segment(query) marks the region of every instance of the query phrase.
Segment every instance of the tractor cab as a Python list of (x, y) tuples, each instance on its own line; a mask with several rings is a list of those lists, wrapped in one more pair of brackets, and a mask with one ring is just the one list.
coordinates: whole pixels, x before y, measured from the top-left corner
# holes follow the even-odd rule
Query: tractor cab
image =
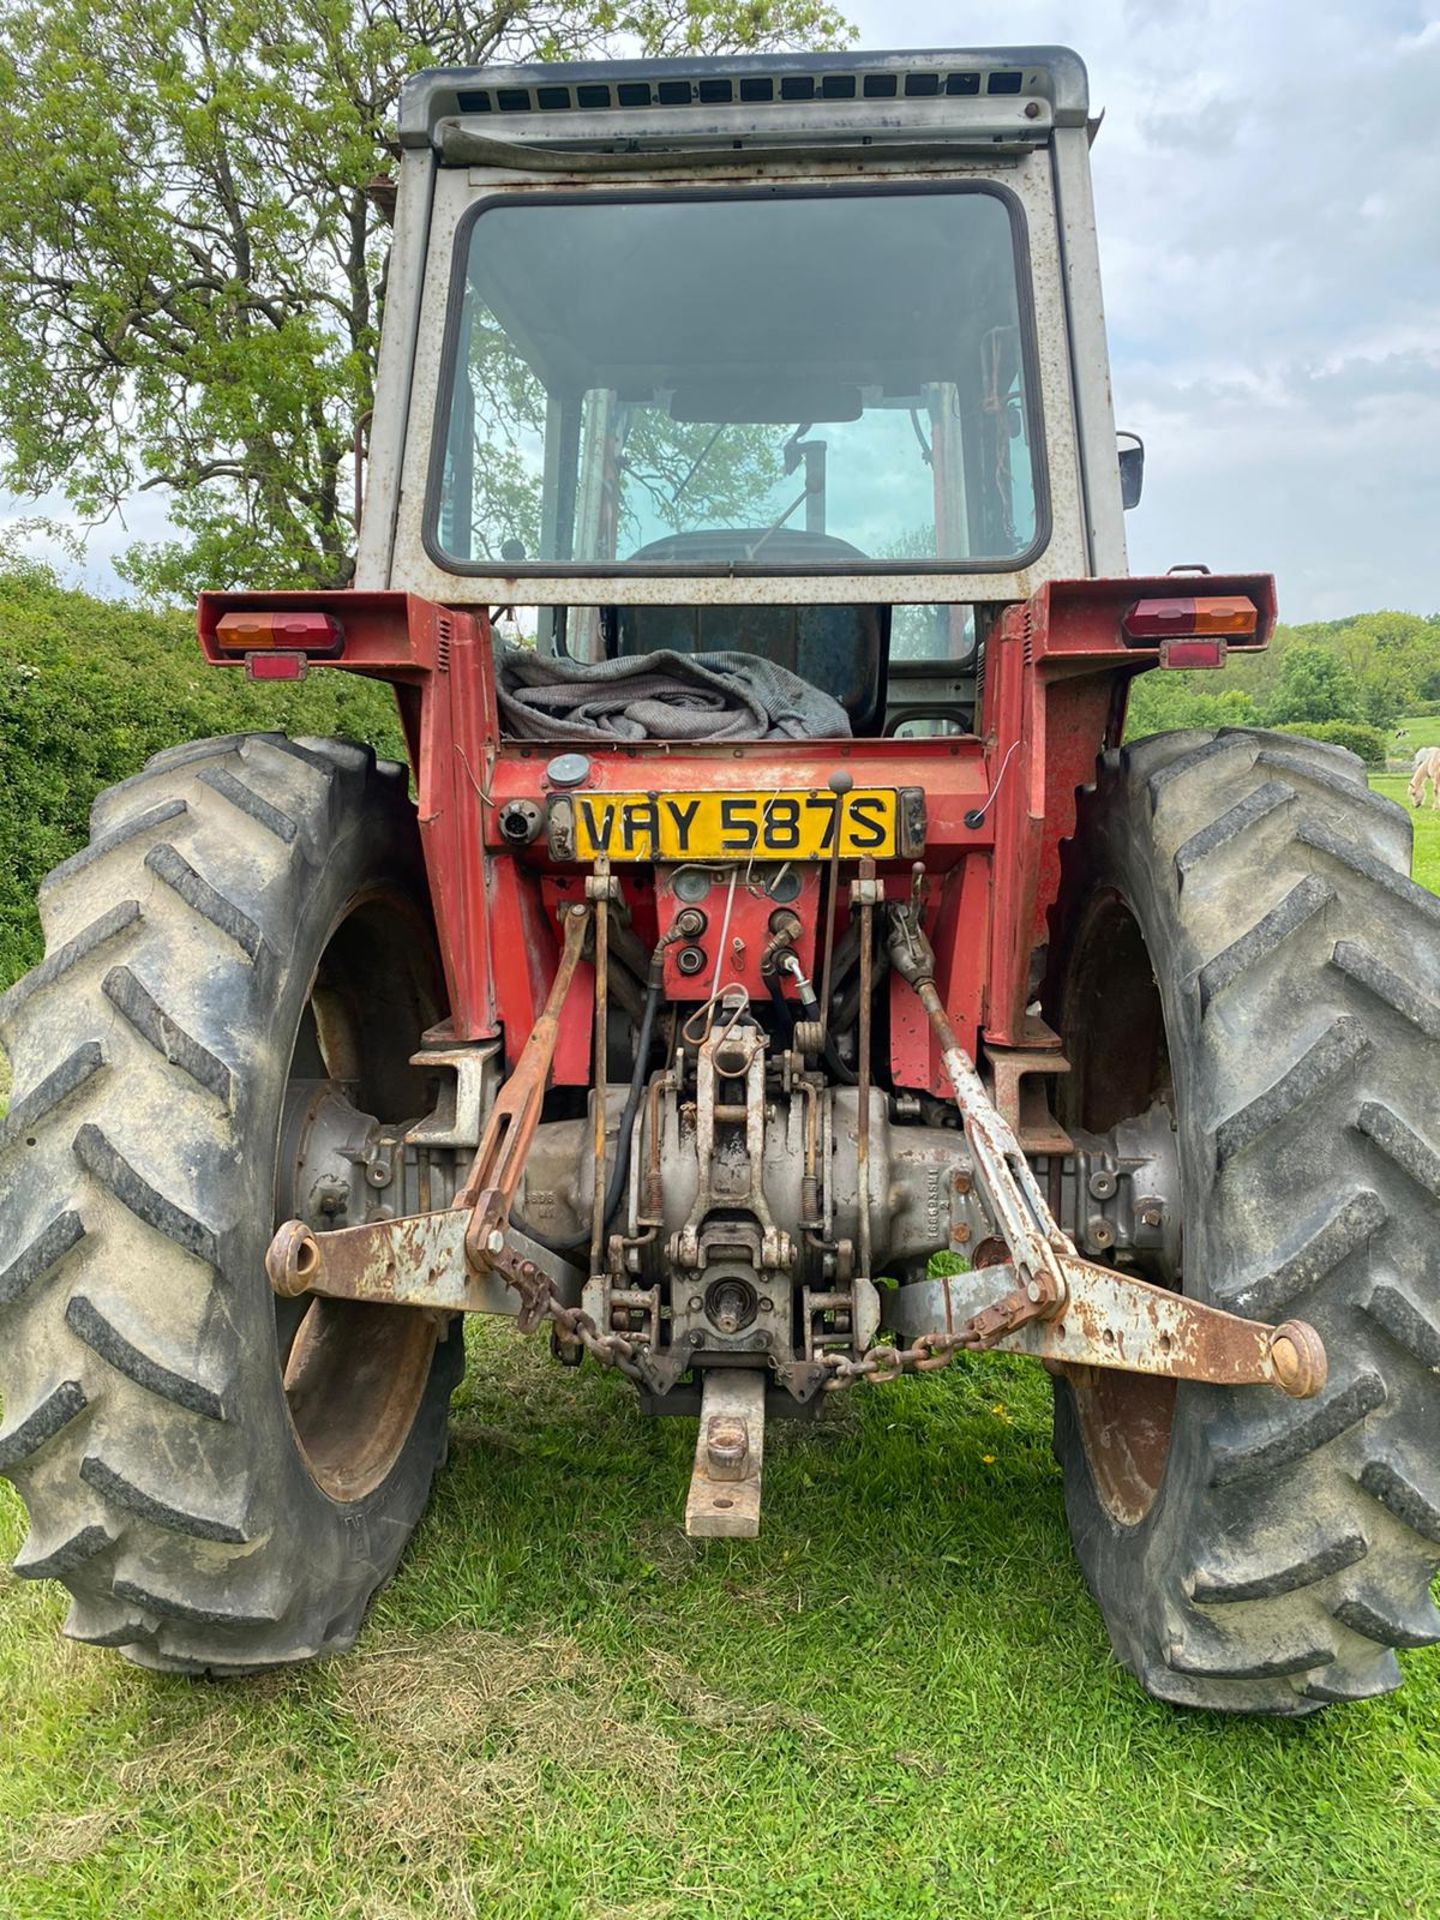
[(1085, 71), (1072, 53), (1044, 48), (1020, 53), (791, 55), (421, 74), (406, 93), (394, 263), (372, 441), (400, 453), (373, 470), (356, 584), (406, 588), (443, 602), (536, 607), (539, 651), (584, 662), (663, 650), (756, 652), (837, 698), (857, 736), (970, 729), (978, 661), (998, 608), (1027, 598), (1046, 578), (1122, 572), (1121, 489), (1109, 403), (1089, 194)]

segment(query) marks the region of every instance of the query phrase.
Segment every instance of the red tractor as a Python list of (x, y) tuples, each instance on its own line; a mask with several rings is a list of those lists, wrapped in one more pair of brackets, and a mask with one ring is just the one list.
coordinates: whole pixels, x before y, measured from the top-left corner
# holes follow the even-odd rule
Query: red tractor
[(1275, 613), (1267, 576), (1126, 577), (1121, 509), (1139, 490), (1139, 446), (1118, 452), (1110, 407), (1080, 61), (1044, 49), (691, 60), (423, 73), (408, 89), (367, 493), (351, 591), (205, 595), (198, 626), (207, 661), (277, 682), (325, 667), (393, 685), (411, 767), (342, 743), (259, 733), (177, 746), (96, 802), (91, 843), (44, 883), (45, 961), (2, 1002), (15, 1094), (0, 1140), (0, 1457), (33, 1519), (17, 1571), (69, 1586), (69, 1632), (166, 1671), (236, 1673), (346, 1649), (422, 1511), (444, 1444), (467, 1312), (507, 1313), (549, 1335), (556, 1363), (617, 1367), (650, 1412), (699, 1418), (686, 1525), (698, 1536), (757, 1531), (766, 1419), (823, 1417), (829, 1394), (993, 1350), (1030, 1354), (1055, 1377), (1056, 1441), (1075, 1546), (1121, 1659), (1155, 1695), (1192, 1706), (1293, 1715), (1397, 1685), (1396, 1650), (1440, 1637), (1428, 1586), (1440, 1555), (1440, 905), (1409, 882), (1409, 823), (1343, 750), (1245, 729), (1122, 740), (1131, 679), (1264, 647)]

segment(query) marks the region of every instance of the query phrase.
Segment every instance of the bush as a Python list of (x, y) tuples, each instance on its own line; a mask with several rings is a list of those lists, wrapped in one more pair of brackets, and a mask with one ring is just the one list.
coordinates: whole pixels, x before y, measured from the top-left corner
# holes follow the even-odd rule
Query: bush
[(1126, 739), (1135, 740), (1157, 733), (1189, 729), (1258, 725), (1256, 704), (1248, 693), (1235, 686), (1222, 686), (1219, 675), (1208, 672), (1154, 671), (1141, 674), (1131, 684), (1127, 712)]
[(153, 752), (189, 739), (271, 726), (300, 734), (337, 734), (368, 743), (389, 757), (405, 757), (390, 688), (348, 674), (315, 672), (299, 687), (260, 686), (247, 681), (239, 671), (208, 668), (199, 653), (191, 614), (144, 612), (63, 588), (47, 568), (15, 560), (0, 566), (0, 989), (34, 963), (43, 951), (34, 897), (43, 875), (86, 842), (90, 804), (99, 790), (136, 772)]
[(1369, 767), (1385, 768), (1387, 754), (1386, 736), (1375, 727), (1352, 721), (1324, 721), (1326, 722), (1286, 724), (1273, 729), (1278, 732), (1306, 737), (1324, 743), (1338, 745), (1357, 755)]

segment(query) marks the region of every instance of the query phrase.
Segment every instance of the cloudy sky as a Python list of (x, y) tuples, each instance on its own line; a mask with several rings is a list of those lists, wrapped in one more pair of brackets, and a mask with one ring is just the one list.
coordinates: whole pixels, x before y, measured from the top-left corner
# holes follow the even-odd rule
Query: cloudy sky
[[(1177, 561), (1276, 571), (1285, 616), (1313, 620), (1376, 607), (1440, 610), (1440, 0), (1008, 0), (1006, 5), (931, 0), (850, 0), (847, 9), (869, 47), (1068, 43), (1088, 62), (1093, 107), (1106, 113), (1093, 157), (1118, 423), (1147, 441), (1146, 499), (1129, 517), (1131, 570), (1161, 570)], [(84, 578), (113, 592), (108, 556), (131, 539), (160, 531), (160, 505), (149, 497), (118, 525), (94, 535)]]
[(1374, 606), (1440, 612), (1440, 4), (1424, 0), (1034, 0), (960, 7), (931, 0), (851, 0), (866, 45), (943, 46), (962, 23), (967, 42), (1069, 44), (1089, 66), (1092, 108), (1106, 116), (1092, 152), (1118, 424), (1139, 431), (1148, 446), (1145, 499), (1127, 518), (1133, 571), (1188, 561), (1276, 571), (1285, 616), (1323, 619)]

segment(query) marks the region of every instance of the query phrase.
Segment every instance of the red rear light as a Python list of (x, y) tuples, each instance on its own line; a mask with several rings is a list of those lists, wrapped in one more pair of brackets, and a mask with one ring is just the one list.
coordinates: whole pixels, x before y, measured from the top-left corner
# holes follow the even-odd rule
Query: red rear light
[[(257, 649), (289, 649), (312, 655), (333, 656), (341, 650), (344, 638), (343, 626), (335, 617), (325, 612), (284, 609), (279, 611), (243, 610), (222, 614), (216, 626), (216, 643), (222, 650), (249, 653)], [(292, 675), (269, 675), (264, 677), (296, 677)]]
[[(1138, 600), (1125, 615), (1122, 624), (1127, 641), (1165, 641), (1199, 635), (1253, 637), (1257, 629), (1258, 613), (1253, 601), (1243, 596), (1211, 596)], [(1194, 664), (1220, 664), (1216, 661), (1198, 661)], [(1179, 664), (1172, 658), (1169, 664)]]
[(244, 663), (247, 677), (254, 681), (297, 681), (305, 678), (308, 662), (306, 654), (291, 652), (247, 653)]
[(1159, 665), (1163, 668), (1193, 670), (1223, 667), (1226, 655), (1226, 642), (1222, 636), (1211, 639), (1188, 639), (1166, 640), (1161, 641)]

